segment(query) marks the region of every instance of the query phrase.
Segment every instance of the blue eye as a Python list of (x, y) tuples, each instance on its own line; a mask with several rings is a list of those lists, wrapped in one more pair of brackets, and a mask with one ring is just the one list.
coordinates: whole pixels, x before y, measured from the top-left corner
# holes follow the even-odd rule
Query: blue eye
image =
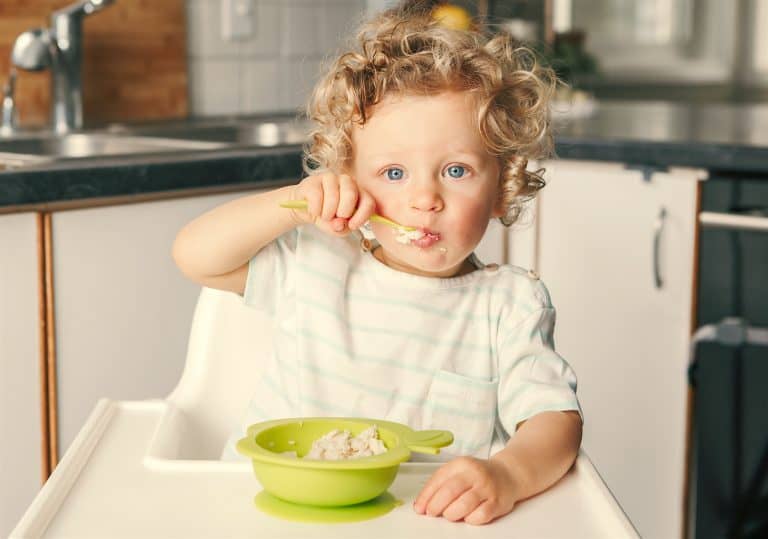
[(404, 173), (402, 169), (394, 167), (386, 170), (388, 179), (393, 180), (400, 180), (404, 177)]
[(451, 165), (446, 170), (449, 176), (456, 179), (460, 178), (464, 176), (466, 171), (464, 166), (457, 165)]

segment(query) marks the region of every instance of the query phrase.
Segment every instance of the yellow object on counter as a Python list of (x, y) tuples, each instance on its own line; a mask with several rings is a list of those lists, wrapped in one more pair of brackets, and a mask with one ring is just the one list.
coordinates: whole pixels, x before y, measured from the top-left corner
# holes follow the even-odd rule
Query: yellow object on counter
[(473, 24), (472, 17), (467, 10), (459, 6), (451, 4), (442, 4), (435, 7), (432, 12), (433, 19), (438, 20), (440, 24), (448, 28), (458, 30), (469, 30)]

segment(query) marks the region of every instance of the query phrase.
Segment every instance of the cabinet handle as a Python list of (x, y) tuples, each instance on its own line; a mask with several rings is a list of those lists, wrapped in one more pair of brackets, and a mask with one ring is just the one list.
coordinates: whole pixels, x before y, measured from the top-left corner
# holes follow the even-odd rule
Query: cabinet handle
[(654, 227), (653, 254), (653, 266), (655, 285), (657, 289), (661, 289), (663, 286), (663, 281), (660, 269), (660, 244), (667, 214), (666, 208), (662, 207), (656, 220)]
[(757, 216), (753, 215), (745, 215), (702, 211), (699, 215), (699, 221), (703, 227), (736, 229), (737, 230), (759, 231), (768, 232), (768, 217)]

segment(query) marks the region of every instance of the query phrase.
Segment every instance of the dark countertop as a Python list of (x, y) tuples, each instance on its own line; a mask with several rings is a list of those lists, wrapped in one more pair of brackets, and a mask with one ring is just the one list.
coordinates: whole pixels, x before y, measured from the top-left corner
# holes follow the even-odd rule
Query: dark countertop
[(277, 148), (235, 149), (159, 154), (140, 157), (112, 158), (107, 161), (72, 160), (57, 166), (22, 169), (0, 173), (0, 213), (38, 209), (59, 209), (104, 203), (108, 204), (119, 203), (121, 199), (136, 199), (169, 198), (197, 192), (222, 192), (291, 182), (302, 176), (301, 149), (298, 145)]
[[(694, 105), (660, 102), (600, 102), (590, 116), (581, 118), (558, 115), (555, 124), (556, 153), (558, 158), (624, 162), (634, 166), (657, 168), (676, 166), (705, 168), (720, 176), (768, 177), (768, 105)], [(301, 176), (301, 147), (295, 145), (269, 148), (239, 147), (224, 149), (102, 159), (74, 159), (54, 164), (0, 171), (0, 211), (5, 212), (29, 209), (54, 209), (101, 200), (110, 200), (114, 203), (138, 198), (180, 196), (195, 192), (234, 190), (295, 181)]]
[(675, 166), (696, 167), (710, 170), (714, 173), (727, 175), (731, 173), (768, 176), (768, 104), (743, 105), (731, 104), (712, 104), (700, 105), (665, 102), (611, 102), (599, 102), (590, 117), (566, 119), (557, 122), (555, 130), (557, 156), (561, 158), (626, 162), (631, 164), (661, 167)]

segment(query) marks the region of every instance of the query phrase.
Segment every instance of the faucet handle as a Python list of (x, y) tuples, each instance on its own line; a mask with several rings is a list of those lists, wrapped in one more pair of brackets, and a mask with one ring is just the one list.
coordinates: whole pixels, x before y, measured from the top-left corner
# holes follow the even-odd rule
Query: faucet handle
[(14, 42), (11, 53), (11, 60), (12, 64), (30, 71), (37, 71), (47, 68), (52, 62), (52, 53), (51, 32), (47, 29), (35, 28), (26, 31), (19, 35)]

